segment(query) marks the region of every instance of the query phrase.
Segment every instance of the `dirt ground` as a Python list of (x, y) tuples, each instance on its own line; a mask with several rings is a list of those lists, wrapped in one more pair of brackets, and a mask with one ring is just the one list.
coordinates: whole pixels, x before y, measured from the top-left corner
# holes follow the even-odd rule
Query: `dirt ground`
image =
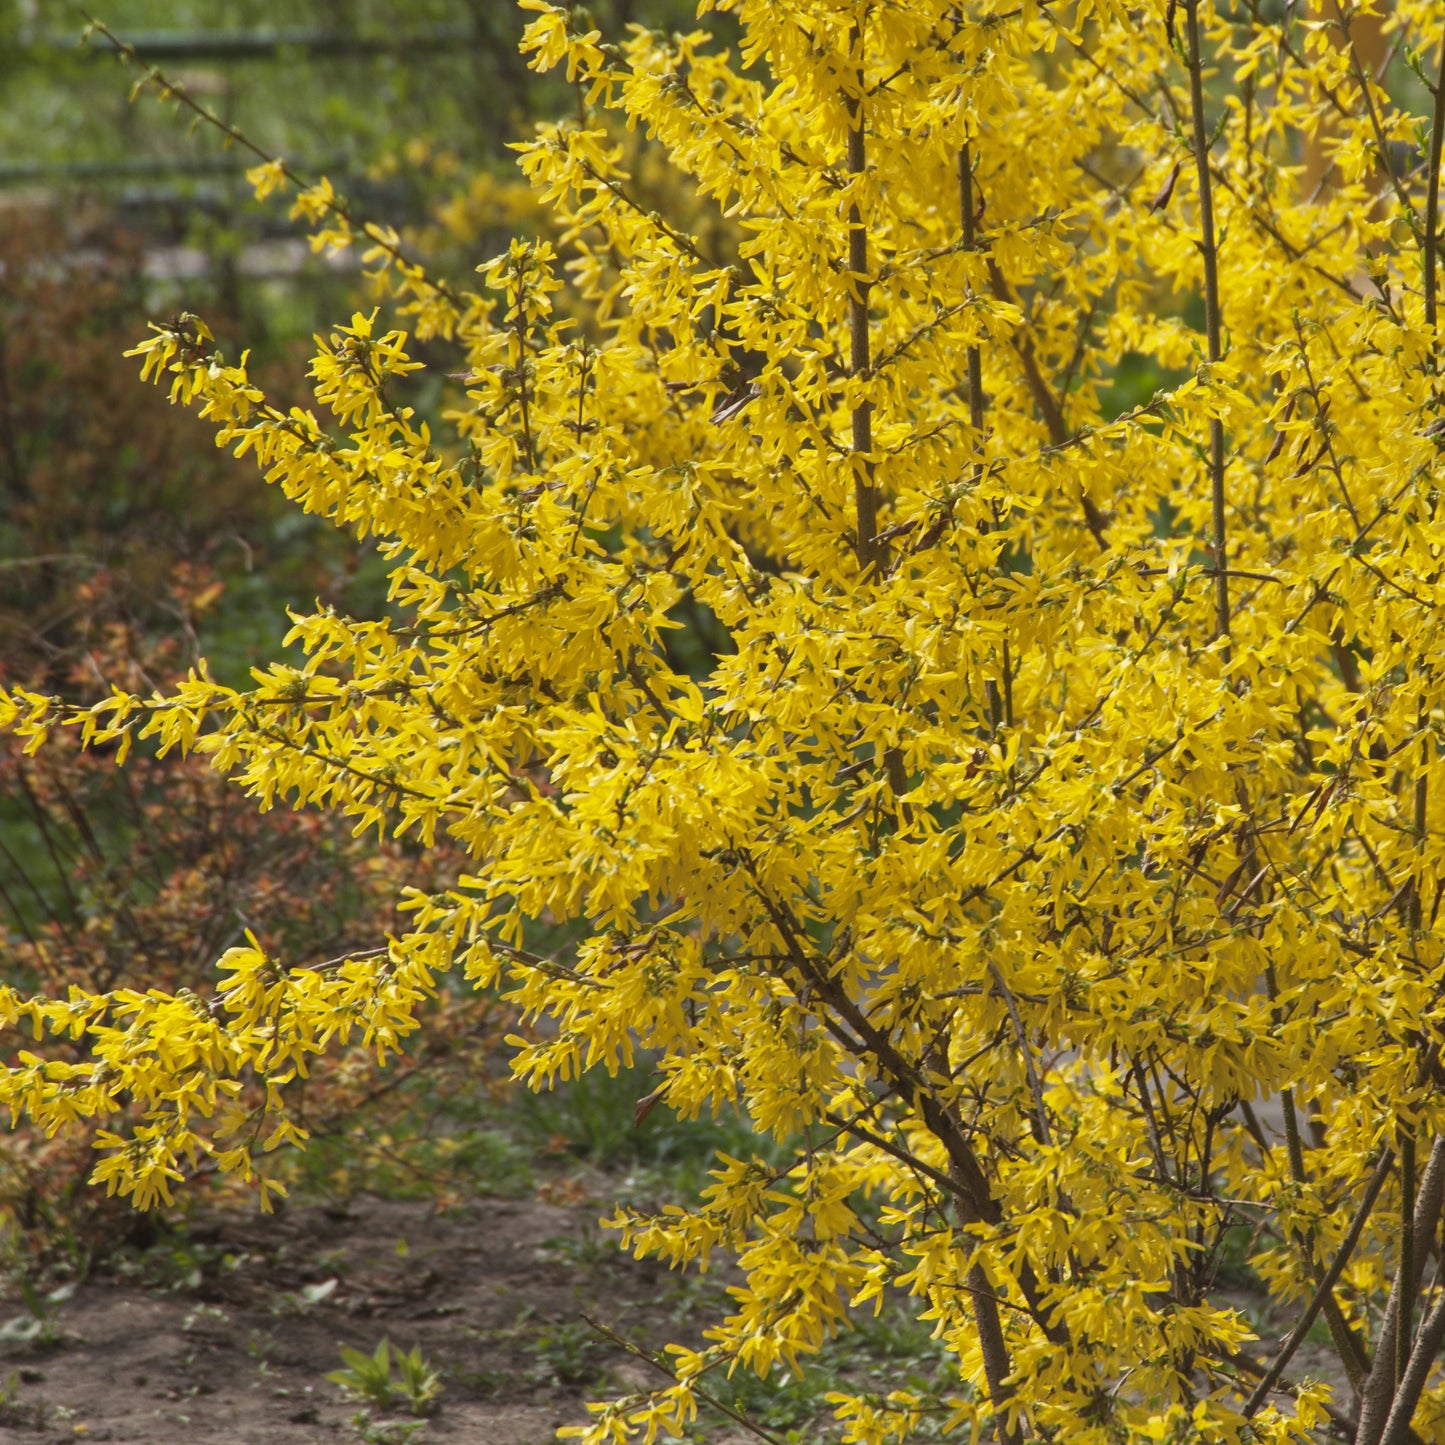
[[(404, 1350), (418, 1345), (445, 1381), (438, 1408), (412, 1440), (418, 1445), (451, 1441), (491, 1445), (543, 1445), (560, 1425), (583, 1421), (585, 1400), (661, 1382), (648, 1365), (600, 1342), (582, 1318), (587, 1313), (652, 1348), (682, 1333), (689, 1288), (659, 1264), (633, 1262), (596, 1231), (597, 1205), (566, 1207), (530, 1200), (482, 1200), (441, 1216), (428, 1204), (361, 1198), (343, 1208), (295, 1207), (277, 1216), (215, 1219), (192, 1226), (181, 1247), (150, 1251), (127, 1269), (107, 1266), (49, 1312), (40, 1338), (5, 1344), (0, 1381), (8, 1381), (0, 1418), (0, 1442), (28, 1445), (77, 1439), (167, 1445), (327, 1445), (369, 1438), (352, 1420), (360, 1407), (324, 1376), (341, 1367), (340, 1346), (371, 1352), (384, 1336)], [(404, 1440), (403, 1418), (372, 1414), (371, 1439), (383, 1445)], [(36, 1326), (14, 1303), (4, 1308), (22, 1328)]]
[[(671, 1340), (696, 1341), (701, 1326), (719, 1314), (725, 1278), (679, 1276), (655, 1261), (635, 1262), (596, 1223), (602, 1204), (485, 1198), (440, 1215), (433, 1204), (360, 1196), (343, 1207), (288, 1207), (278, 1215), (205, 1215), (144, 1251), (120, 1249), (67, 1298), (37, 1313), (17, 1299), (0, 1305), (0, 1445), (56, 1445), (79, 1440), (179, 1445), (547, 1445), (559, 1427), (586, 1420), (585, 1402), (663, 1384), (659, 1371), (599, 1337), (587, 1317), (651, 1351)], [(371, 1353), (384, 1337), (402, 1351), (418, 1347), (444, 1382), (436, 1411), (420, 1423), (402, 1411), (363, 1410), (325, 1375), (342, 1367), (341, 1346)], [(1291, 1374), (1331, 1380), (1340, 1400), (1349, 1396), (1327, 1349), (1311, 1342), (1298, 1353)], [(1220, 1297), (1259, 1321), (1264, 1355), (1278, 1347), (1281, 1325), (1265, 1319), (1263, 1294), (1225, 1290)], [(747, 1437), (722, 1420), (704, 1432), (708, 1445), (740, 1445)], [(872, 1389), (911, 1364), (894, 1358), (878, 1362)]]

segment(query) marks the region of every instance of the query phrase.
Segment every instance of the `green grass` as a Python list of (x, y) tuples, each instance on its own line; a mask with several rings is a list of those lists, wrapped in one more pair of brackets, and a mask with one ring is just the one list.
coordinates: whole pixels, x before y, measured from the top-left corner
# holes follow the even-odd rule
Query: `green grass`
[(787, 1154), (774, 1141), (755, 1132), (738, 1114), (687, 1120), (659, 1104), (639, 1123), (636, 1118), (636, 1103), (655, 1089), (659, 1079), (648, 1062), (610, 1074), (599, 1068), (541, 1094), (518, 1089), (509, 1102), (508, 1112), (521, 1137), (538, 1147), (586, 1161), (598, 1168), (672, 1170), (687, 1176), (699, 1163), (710, 1168), (719, 1150), (780, 1160)]

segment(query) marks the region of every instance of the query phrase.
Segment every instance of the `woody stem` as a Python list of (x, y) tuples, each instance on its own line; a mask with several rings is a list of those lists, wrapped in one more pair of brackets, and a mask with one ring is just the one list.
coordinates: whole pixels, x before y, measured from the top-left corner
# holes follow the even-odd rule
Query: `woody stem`
[[(857, 529), (855, 547), (860, 569), (878, 577), (882, 570), (883, 550), (877, 540), (878, 493), (874, 483), (872, 453), (871, 402), (861, 399), (852, 409), (852, 442)], [(868, 244), (860, 206), (856, 198), (850, 205), (848, 215), (848, 269), (850, 353), (850, 375), (856, 379), (866, 379), (871, 369), (868, 311)], [(847, 142), (847, 168), (850, 176), (861, 177), (867, 169), (860, 34), (855, 28), (853, 40), (860, 53), (857, 95), (847, 98), (850, 125)]]
[[(1198, 243), (1203, 262), (1206, 340), (1208, 360), (1212, 366), (1221, 359), (1222, 352), (1217, 249), (1209, 155), (1209, 140), (1205, 120), (1198, 0), (1184, 0), (1188, 46), (1187, 64), (1191, 97), (1192, 143), (1200, 210), (1200, 239)], [(1217, 632), (1227, 639), (1230, 629), (1230, 603), (1228, 582), (1225, 504), (1225, 441), (1223, 423), (1218, 417), (1210, 417), (1209, 469), (1212, 507), (1211, 551), (1213, 551)]]

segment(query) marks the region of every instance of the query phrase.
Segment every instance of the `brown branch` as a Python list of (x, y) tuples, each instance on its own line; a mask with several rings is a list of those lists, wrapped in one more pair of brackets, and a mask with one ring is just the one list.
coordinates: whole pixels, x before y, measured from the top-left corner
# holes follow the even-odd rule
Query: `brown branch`
[[(984, 473), (984, 438), (983, 433), (985, 405), (981, 376), (981, 352), (979, 346), (973, 345), (966, 349), (965, 362), (967, 397), (975, 451), (974, 485), (980, 481)], [(966, 249), (973, 250), (976, 240), (976, 218), (973, 185), (971, 146), (967, 142), (960, 149), (958, 163), (959, 202), (962, 239)], [(988, 679), (985, 684), (992, 730), (996, 734), (1001, 723), (1012, 728), (1012, 665), (1008, 641), (1003, 642), (1002, 670), (1004, 681), (1004, 697), (1000, 698), (999, 685), (994, 679)], [(990, 256), (987, 263), (996, 286), (1004, 280)], [(1035, 375), (1050, 404), (1053, 400), (1035, 366)]]
[(1437, 370), (1437, 285), (1436, 276), (1439, 241), (1438, 233), (1440, 213), (1439, 179), (1442, 160), (1442, 148), (1445, 144), (1445, 37), (1442, 38), (1436, 81), (1433, 94), (1432, 129), (1429, 152), (1424, 241), (1424, 304), (1432, 371)]
[[(1412, 1250), (1407, 1273), (1403, 1254), (1393, 1283), (1376, 1348), (1374, 1366), (1361, 1392), (1359, 1426), (1354, 1438), (1356, 1445), (1378, 1445), (1390, 1414), (1398, 1388), (1408, 1369), (1409, 1328), (1400, 1329), (1402, 1306), (1416, 1294), (1424, 1272), (1426, 1249)], [(1445, 1135), (1441, 1135), (1432, 1147), (1413, 1206), (1410, 1229), (1416, 1241), (1428, 1241), (1436, 1230), (1445, 1196)]]
[[(1193, 151), (1197, 180), (1201, 235), (1198, 243), (1204, 268), (1206, 341), (1209, 363), (1216, 364), (1222, 356), (1217, 244), (1215, 232), (1211, 173), (1209, 163), (1209, 140), (1204, 114), (1203, 69), (1199, 21), (1199, 0), (1183, 0), (1188, 41), (1187, 64), (1190, 87)], [(1223, 423), (1218, 417), (1210, 418), (1210, 474), (1212, 509), (1212, 544), (1216, 589), (1216, 624), (1218, 635), (1228, 638), (1230, 628), (1230, 611), (1225, 509), (1225, 443)]]
[[(1416, 1138), (1412, 1127), (1399, 1141), (1401, 1185), (1400, 1193), (1401, 1227), (1397, 1276), (1404, 1284), (1398, 1299), (1396, 1341), (1393, 1366), (1396, 1382), (1402, 1380), (1407, 1369), (1414, 1324), (1414, 1290), (1412, 1286), (1415, 1276), (1416, 1234), (1414, 1227), (1414, 1216), (1416, 1187)], [(1411, 913), (1418, 916), (1419, 889), (1412, 891)]]
[[(1438, 1301), (1422, 1324), (1413, 1349), (1409, 1349), (1414, 1299), (1425, 1256), (1416, 1244), (1432, 1237), (1440, 1206), (1441, 1168), (1437, 1167), (1445, 1139), (1436, 1139), (1414, 1211), (1402, 1220), (1400, 1259), (1387, 1310), (1387, 1316), (1362, 1411), (1358, 1445), (1396, 1445), (1408, 1436), (1414, 1410), (1445, 1332), (1445, 1297)], [(1433, 375), (1438, 371), (1438, 332), (1437, 267), (1439, 208), (1439, 175), (1445, 138), (1445, 40), (1442, 36), (1433, 101), (1424, 232), (1422, 239), (1424, 316), (1427, 333), (1427, 370)], [(1428, 832), (1428, 778), (1423, 770), (1414, 787), (1412, 829), (1417, 853), (1423, 852)], [(1407, 924), (1418, 935), (1423, 920), (1419, 873), (1410, 879)], [(1429, 763), (1428, 719), (1422, 705), (1419, 717), (1422, 763)], [(1387, 1388), (1394, 1381), (1388, 1416), (1382, 1427), (1377, 1423)], [(1378, 136), (1379, 128), (1365, 77), (1359, 77)], [(1409, 205), (1391, 167), (1390, 178), (1409, 216)], [(1413, 1166), (1414, 1136), (1408, 1138), (1409, 1160)], [(1387, 1351), (1385, 1335), (1393, 1333), (1393, 1349)], [(1380, 137), (1382, 163), (1389, 163)]]
[(1035, 1110), (1035, 1133), (1040, 1143), (1049, 1147), (1052, 1142), (1041, 1081), (1035, 1067), (1027, 1035), (1014, 997), (997, 966), (989, 960), (988, 970), (1009, 1014), (1022, 1058)]
[[(958, 181), (963, 247), (970, 252), (975, 248), (975, 205), (973, 193), (971, 146), (966, 142), (960, 149), (958, 159)], [(981, 454), (984, 417), (984, 400), (981, 376), (981, 350), (975, 343), (966, 349), (965, 357), (967, 398), (971, 425), (975, 434), (975, 450)]]
[[(998, 1437), (1002, 1445), (1022, 1445), (1022, 1435), (1016, 1415), (1010, 1419), (1009, 1405), (1015, 1393), (1009, 1379), (1012, 1372), (1012, 1364), (1003, 1332), (996, 1295), (980, 1260), (974, 1260), (967, 1273), (966, 1283), (974, 1313), (989, 1399), (995, 1413)], [(962, 1227), (974, 1222), (970, 1217), (965, 1181), (960, 1179), (954, 1189), (955, 1209)]]
[(1305, 1309), (1246, 1403), (1243, 1412), (1246, 1418), (1251, 1418), (1265, 1401), (1323, 1307), (1358, 1244), (1360, 1236), (1393, 1164), (1394, 1151), (1386, 1146), (1367, 1185), (1365, 1194), (1330, 1265), (1320, 1280)]
[[(855, 546), (859, 566), (864, 575), (878, 575), (883, 569), (883, 548), (877, 541), (878, 494), (874, 482), (872, 451), (872, 403), (864, 398), (852, 409), (852, 443), (857, 530)], [(856, 198), (848, 211), (848, 273), (850, 356), (850, 375), (859, 381), (867, 378), (871, 370), (868, 313), (868, 256), (867, 233)], [(847, 145), (847, 168), (851, 177), (861, 178), (866, 170), (865, 121), (863, 111), (862, 37), (856, 26), (852, 33), (852, 46), (859, 52), (858, 94), (847, 99), (849, 126)]]
[[(1237, 1369), (1257, 1379), (1265, 1374), (1265, 1366), (1242, 1348), (1224, 1353), (1223, 1358)], [(1352, 1440), (1356, 1427), (1355, 1420), (1328, 1402), (1321, 1402), (1324, 1411), (1339, 1434), (1347, 1440)], [(1303, 1386), (1282, 1376), (1274, 1383), (1273, 1390), (1297, 1398)]]
[(1436, 1361), (1436, 1355), (1445, 1337), (1445, 1295), (1442, 1295), (1423, 1322), (1386, 1423), (1380, 1445), (1405, 1445), (1412, 1433), (1411, 1424), (1415, 1407)]
[[(1052, 449), (1059, 449), (1069, 444), (1072, 440), (1060, 403), (1054, 396), (1040, 368), (1032, 337), (1026, 331), (1014, 336), (1012, 344), (1023, 371), (1025, 381), (1049, 436)], [(1081, 502), (1086, 524), (1097, 545), (1104, 551), (1108, 546), (1106, 525), (1103, 514), (1080, 486)], [(1018, 304), (1006, 279), (991, 254), (987, 259), (991, 288), (995, 297), (1014, 305)]]

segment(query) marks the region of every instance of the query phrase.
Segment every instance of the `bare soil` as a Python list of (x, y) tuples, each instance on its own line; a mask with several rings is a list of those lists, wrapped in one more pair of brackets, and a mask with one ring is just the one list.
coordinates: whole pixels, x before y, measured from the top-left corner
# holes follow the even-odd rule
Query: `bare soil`
[[(586, 1402), (663, 1384), (660, 1372), (597, 1335), (589, 1319), (652, 1351), (671, 1340), (696, 1342), (699, 1327), (716, 1315), (730, 1271), (698, 1280), (622, 1254), (613, 1236), (596, 1228), (602, 1200), (478, 1199), (442, 1214), (431, 1204), (362, 1196), (341, 1207), (288, 1207), (276, 1215), (205, 1214), (146, 1250), (120, 1249), (66, 1300), (45, 1312), (44, 1329), (28, 1341), (7, 1338), (6, 1320), (34, 1334), (36, 1320), (20, 1299), (0, 1305), (0, 1445), (56, 1445), (91, 1440), (159, 1445), (547, 1445), (561, 1426), (584, 1422)], [(325, 1377), (342, 1366), (341, 1346), (371, 1353), (383, 1338), (402, 1351), (418, 1347), (444, 1380), (437, 1407), (408, 1438), (411, 1415), (363, 1407)], [(1258, 1353), (1273, 1354), (1286, 1323), (1269, 1318), (1263, 1293), (1237, 1288), (1220, 1297), (1258, 1319)], [(1290, 1374), (1330, 1380), (1337, 1400), (1349, 1400), (1348, 1388), (1326, 1346), (1311, 1342), (1299, 1351)], [(746, 1437), (722, 1421), (705, 1435), (712, 1445), (740, 1445)], [(870, 1387), (917, 1362), (880, 1357)], [(566, 1199), (570, 1188), (542, 1185), (542, 1193)]]
[[(180, 1245), (112, 1261), (55, 1308), (40, 1338), (6, 1346), (0, 1377), (10, 1383), (0, 1413), (0, 1442), (28, 1445), (77, 1439), (167, 1445), (328, 1445), (367, 1438), (353, 1421), (359, 1407), (324, 1377), (341, 1366), (340, 1346), (371, 1352), (384, 1337), (403, 1350), (418, 1345), (445, 1380), (438, 1407), (413, 1440), (419, 1445), (455, 1441), (491, 1445), (543, 1445), (561, 1425), (585, 1420), (584, 1401), (661, 1382), (648, 1365), (598, 1340), (583, 1319), (588, 1314), (651, 1346), (681, 1334), (690, 1296), (663, 1266), (632, 1261), (596, 1231), (597, 1205), (563, 1206), (534, 1200), (480, 1200), (440, 1216), (430, 1204), (361, 1197), (342, 1208), (296, 1207), (275, 1216), (228, 1216), (193, 1223)], [(372, 1412), (370, 1429), (407, 1418)], [(6, 1312), (27, 1319), (17, 1301)]]

